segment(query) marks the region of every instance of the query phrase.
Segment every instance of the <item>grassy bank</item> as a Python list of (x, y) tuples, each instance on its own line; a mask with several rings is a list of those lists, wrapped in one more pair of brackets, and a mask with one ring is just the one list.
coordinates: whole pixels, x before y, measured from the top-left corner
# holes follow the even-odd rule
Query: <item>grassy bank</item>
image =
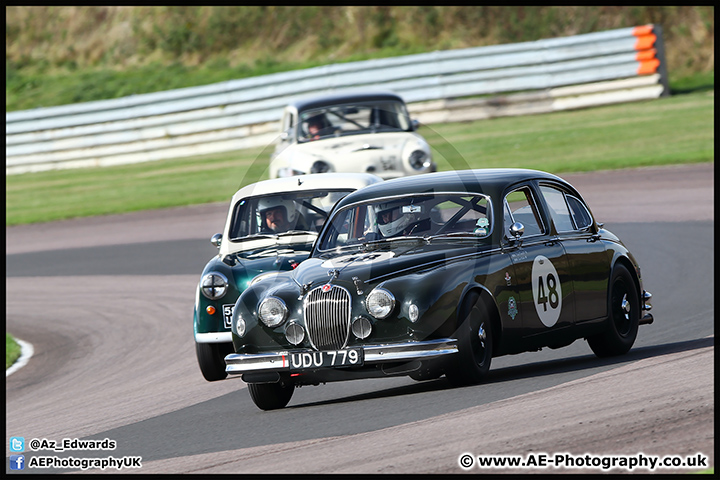
[(90, 101), (181, 88), (334, 63), (469, 47), (515, 43), (594, 32), (653, 23), (662, 27), (668, 71), (672, 85), (699, 74), (714, 75), (714, 6), (589, 6), (585, 7), (551, 6), (447, 6), (337, 6), (329, 7), (293, 6), (166, 7), (6, 6), (6, 111)]
[[(420, 132), (429, 141), (440, 170), (510, 166), (532, 168), (558, 173), (657, 165), (714, 161), (714, 91), (700, 91), (694, 93), (649, 101), (614, 105), (597, 108), (540, 115), (422, 126)], [(88, 168), (6, 176), (6, 225), (42, 222), (85, 216), (109, 214), (212, 202), (226, 202), (239, 187), (267, 177), (267, 168), (272, 147), (198, 157), (102, 168)]]

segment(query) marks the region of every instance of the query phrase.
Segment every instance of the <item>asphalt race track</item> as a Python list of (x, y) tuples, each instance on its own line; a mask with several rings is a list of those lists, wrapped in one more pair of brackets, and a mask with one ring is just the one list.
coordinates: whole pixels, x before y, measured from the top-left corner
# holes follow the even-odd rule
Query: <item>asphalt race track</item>
[[(566, 348), (495, 358), (486, 384), (454, 389), (443, 379), (419, 383), (407, 378), (365, 380), (299, 388), (283, 411), (262, 412), (254, 406), (241, 380), (234, 378), (212, 383), (204, 381), (196, 362), (192, 332), (192, 311), (197, 282), (205, 262), (217, 252), (208, 239), (222, 228), (228, 205), (218, 204), (6, 228), (6, 331), (33, 345), (35, 353), (27, 365), (6, 378), (7, 455), (10, 436), (53, 440), (78, 439), (116, 440), (117, 448), (111, 451), (25, 451), (26, 465), (33, 456), (80, 457), (141, 456), (142, 468), (120, 470), (125, 473), (487, 473), (475, 465), (466, 470), (459, 466), (459, 456), (555, 454), (709, 456), (708, 466), (714, 466), (714, 163), (564, 175), (585, 197), (598, 220), (621, 238), (640, 262), (646, 287), (653, 295), (654, 324), (641, 326), (636, 344), (626, 357), (598, 360), (583, 340)], [(498, 470), (507, 473), (552, 473), (560, 470), (528, 467)], [(80, 469), (28, 469), (24, 472), (68, 472)], [(600, 469), (569, 468), (566, 472), (603, 473)], [(695, 471), (705, 468), (655, 470), (659, 473)]]

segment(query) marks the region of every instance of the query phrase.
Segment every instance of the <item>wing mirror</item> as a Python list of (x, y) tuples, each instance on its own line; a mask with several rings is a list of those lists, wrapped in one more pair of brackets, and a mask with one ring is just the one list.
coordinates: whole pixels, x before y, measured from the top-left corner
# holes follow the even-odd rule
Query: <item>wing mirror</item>
[(510, 226), (509, 231), (513, 238), (510, 240), (518, 241), (518, 243), (521, 239), (521, 237), (524, 233), (524, 226), (523, 224), (519, 222), (515, 222)]
[(210, 242), (214, 245), (219, 249), (222, 241), (222, 235), (221, 233), (217, 233), (212, 236)]

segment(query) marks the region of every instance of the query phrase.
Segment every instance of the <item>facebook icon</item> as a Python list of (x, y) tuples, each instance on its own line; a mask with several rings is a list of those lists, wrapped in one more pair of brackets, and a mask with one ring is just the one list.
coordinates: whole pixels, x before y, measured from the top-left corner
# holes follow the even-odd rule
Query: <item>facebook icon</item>
[(23, 470), (24, 468), (24, 461), (25, 463), (24, 455), (11, 455), (10, 458), (10, 469), (13, 470)]

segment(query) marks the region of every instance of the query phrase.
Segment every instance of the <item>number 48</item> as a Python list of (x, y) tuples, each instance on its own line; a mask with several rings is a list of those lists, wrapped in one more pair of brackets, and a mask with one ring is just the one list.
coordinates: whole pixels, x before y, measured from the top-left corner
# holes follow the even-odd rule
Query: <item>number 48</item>
[(547, 304), (549, 300), (551, 309), (557, 309), (559, 302), (559, 296), (557, 292), (557, 280), (553, 274), (554, 273), (548, 273), (546, 277), (547, 287), (549, 292), (546, 294), (542, 275), (538, 277), (538, 297), (537, 302), (543, 306), (543, 311), (547, 311)]

